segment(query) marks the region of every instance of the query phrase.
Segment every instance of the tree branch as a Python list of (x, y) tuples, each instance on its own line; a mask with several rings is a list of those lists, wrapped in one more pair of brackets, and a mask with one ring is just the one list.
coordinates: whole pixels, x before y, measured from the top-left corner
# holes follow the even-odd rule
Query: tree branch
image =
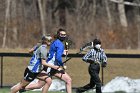
[(110, 0), (110, 1), (115, 3), (119, 3), (122, 4), (120, 3), (127, 5), (133, 6), (137, 6), (140, 7), (140, 4), (133, 3), (125, 1), (126, 2), (121, 2), (117, 0)]

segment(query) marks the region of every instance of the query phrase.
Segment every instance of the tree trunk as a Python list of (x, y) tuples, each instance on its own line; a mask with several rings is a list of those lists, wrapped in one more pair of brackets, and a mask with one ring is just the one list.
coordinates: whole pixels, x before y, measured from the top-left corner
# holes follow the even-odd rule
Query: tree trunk
[(47, 1), (49, 0), (43, 0), (42, 3), (43, 12), (44, 20), (44, 29), (45, 27), (44, 31), (45, 29), (45, 34), (49, 33), (48, 32), (46, 26), (46, 24), (47, 20), (46, 22), (47, 14), (46, 9)]
[(5, 48), (6, 44), (7, 32), (8, 26), (7, 28), (9, 19), (10, 13), (9, 15), (10, 9), (10, 1), (12, 0), (7, 0), (6, 4), (6, 8), (5, 21), (4, 30), (3, 41), (2, 48)]
[(18, 34), (17, 29), (17, 19), (18, 21), (17, 16), (17, 9), (16, 5), (17, 7), (16, 2), (17, 4), (16, 0), (12, 0), (11, 3), (11, 12), (12, 10), (11, 15), (11, 21), (13, 33), (12, 37), (14, 42), (13, 45), (14, 46), (18, 45), (17, 44), (18, 38), (17, 39)]
[(108, 0), (105, 0), (105, 4), (107, 13), (108, 21), (109, 27), (111, 30), (112, 26), (112, 19), (109, 7), (109, 6), (108, 2), (109, 4)]
[(95, 19), (96, 11), (96, 0), (93, 0), (93, 11), (92, 16), (93, 24), (93, 28), (95, 32), (94, 37), (98, 37), (97, 36), (96, 23)]
[(137, 21), (137, 25), (138, 33), (138, 47), (140, 50), (140, 15), (137, 15), (136, 17)]
[(44, 10), (43, 7), (41, 0), (38, 0), (39, 9), (40, 13), (40, 17), (42, 29), (42, 35), (45, 35), (46, 33), (45, 18), (44, 13), (45, 8)]
[[(58, 12), (59, 10), (58, 15), (59, 13), (59, 24), (60, 26), (65, 28), (66, 26), (66, 6), (64, 4), (65, 1), (63, 0), (58, 0), (59, 8)], [(60, 6), (60, 4), (61, 4), (61, 5)]]
[(126, 15), (125, 13), (124, 0), (120, 0), (121, 3), (118, 4), (118, 8), (119, 12), (120, 22), (123, 27), (127, 27), (128, 25)]
[[(80, 6), (81, 8), (80, 4), (80, 0), (76, 0), (77, 5), (76, 8), (76, 30), (75, 35), (76, 37), (80, 37), (81, 34), (80, 35), (81, 27), (82, 27), (80, 23), (80, 16), (81, 18), (80, 11)], [(74, 45), (80, 47), (80, 42), (76, 42), (76, 45)], [(80, 40), (82, 38), (78, 39)], [(76, 41), (76, 40), (75, 39), (75, 41)]]
[[(138, 49), (140, 49), (140, 7), (136, 7), (135, 9), (136, 19), (136, 23), (138, 31)], [(140, 1), (138, 0), (136, 0), (136, 3), (140, 4)]]

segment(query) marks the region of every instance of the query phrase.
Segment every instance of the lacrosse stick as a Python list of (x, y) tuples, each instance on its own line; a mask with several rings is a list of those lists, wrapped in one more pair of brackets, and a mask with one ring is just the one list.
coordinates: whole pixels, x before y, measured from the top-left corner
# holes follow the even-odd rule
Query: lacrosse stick
[[(72, 57), (68, 58), (62, 63), (67, 63), (68, 61), (72, 59)], [(83, 51), (80, 51), (75, 54), (79, 54)]]

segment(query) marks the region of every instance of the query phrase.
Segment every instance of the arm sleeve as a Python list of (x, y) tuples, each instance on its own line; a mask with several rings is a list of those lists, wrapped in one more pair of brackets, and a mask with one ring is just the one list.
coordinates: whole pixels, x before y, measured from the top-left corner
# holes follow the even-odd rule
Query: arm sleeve
[(83, 56), (82, 60), (86, 62), (87, 62), (88, 59), (91, 59), (92, 55), (92, 51), (90, 50), (88, 53)]
[(107, 57), (103, 49), (101, 50), (102, 52), (102, 60), (101, 58), (102, 61), (107, 63)]
[(63, 66), (62, 57), (64, 49), (64, 46), (60, 45), (57, 45), (56, 50), (56, 59), (58, 66)]
[(106, 62), (107, 64), (107, 57), (104, 51), (103, 54), (103, 62)]
[(40, 46), (36, 45), (33, 47), (34, 51)]
[(46, 61), (47, 57), (47, 48), (43, 46), (42, 46), (40, 50), (41, 58), (41, 59), (45, 59)]

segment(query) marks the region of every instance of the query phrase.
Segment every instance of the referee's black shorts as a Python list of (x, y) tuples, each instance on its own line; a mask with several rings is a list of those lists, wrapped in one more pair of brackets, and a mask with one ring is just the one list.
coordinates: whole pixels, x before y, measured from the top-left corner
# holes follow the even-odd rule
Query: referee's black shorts
[(35, 73), (31, 72), (28, 68), (26, 68), (24, 74), (24, 80), (28, 81), (29, 82), (33, 81), (37, 76), (39, 73)]

